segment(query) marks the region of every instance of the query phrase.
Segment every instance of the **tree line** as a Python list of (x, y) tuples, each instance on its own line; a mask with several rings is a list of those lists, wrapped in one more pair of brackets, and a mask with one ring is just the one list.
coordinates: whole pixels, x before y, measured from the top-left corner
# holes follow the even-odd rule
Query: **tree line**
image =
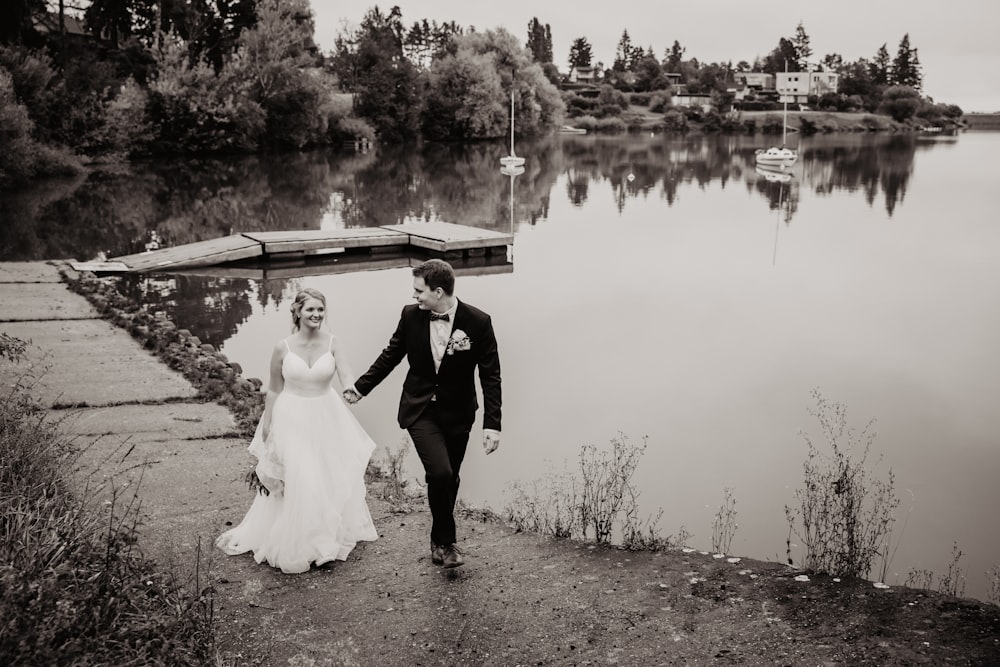
[[(513, 94), (519, 136), (549, 132), (568, 115), (595, 128), (626, 128), (620, 116), (634, 102), (669, 115), (678, 130), (669, 73), (677, 73), (688, 92), (711, 94), (720, 112), (731, 102), (726, 93), (736, 72), (796, 70), (812, 66), (808, 37), (802, 25), (767, 56), (750, 63), (699, 63), (676, 40), (659, 60), (650, 48), (633, 47), (627, 31), (621, 36), (613, 65), (603, 70), (598, 94), (585, 98), (566, 87), (566, 77), (553, 62), (551, 27), (531, 19), (524, 44), (504, 29), (482, 31), (423, 19), (406, 26), (398, 6), (384, 13), (376, 6), (366, 12), (357, 28), (342, 30), (331, 53), (321, 53), (314, 41), (314, 24), (308, 0), (75, 0), (9, 0), (0, 7), (0, 187), (38, 176), (76, 170), (82, 161), (168, 155), (298, 149), (365, 139), (393, 143), (418, 139), (467, 141), (503, 137), (509, 129), (509, 104)], [(889, 99), (911, 116), (921, 108), (919, 58), (905, 36), (894, 60), (883, 46), (873, 59), (847, 63), (831, 53), (818, 66), (840, 72), (843, 89), (829, 105), (875, 110)], [(593, 56), (589, 42), (582, 37), (572, 42), (570, 66), (590, 66)]]

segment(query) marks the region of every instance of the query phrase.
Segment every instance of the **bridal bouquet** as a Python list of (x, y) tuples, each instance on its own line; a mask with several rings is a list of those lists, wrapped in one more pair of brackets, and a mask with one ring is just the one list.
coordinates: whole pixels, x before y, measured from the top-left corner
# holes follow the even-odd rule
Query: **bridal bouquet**
[(457, 351), (468, 351), (471, 347), (471, 341), (466, 333), (460, 329), (455, 329), (447, 344), (446, 352), (450, 355), (454, 354)]
[(265, 495), (269, 495), (271, 493), (268, 489), (261, 481), (257, 474), (256, 465), (246, 473), (244, 480), (251, 491)]

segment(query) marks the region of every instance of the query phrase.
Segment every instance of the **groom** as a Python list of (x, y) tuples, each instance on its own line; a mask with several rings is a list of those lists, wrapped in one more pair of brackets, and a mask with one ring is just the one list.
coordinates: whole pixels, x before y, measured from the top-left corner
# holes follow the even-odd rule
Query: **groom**
[(397, 327), (387, 345), (365, 374), (344, 391), (345, 400), (353, 404), (371, 392), (406, 356), (409, 367), (403, 385), (398, 414), (399, 425), (408, 431), (425, 470), (429, 504), (432, 516), (431, 543), (432, 562), (451, 569), (464, 563), (456, 542), (454, 511), (460, 480), (459, 473), (478, 406), (474, 377), (477, 366), (484, 401), (483, 446), (487, 455), (496, 450), (500, 442), (501, 418), (501, 375), (497, 343), (489, 315), (454, 296), (455, 275), (450, 263), (432, 258), (412, 270), (415, 304), (404, 307)]

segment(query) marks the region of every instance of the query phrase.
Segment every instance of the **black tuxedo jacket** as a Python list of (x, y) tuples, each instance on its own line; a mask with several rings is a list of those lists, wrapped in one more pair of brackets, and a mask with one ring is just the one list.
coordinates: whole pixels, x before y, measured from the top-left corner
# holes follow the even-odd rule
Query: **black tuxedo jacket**
[(400, 428), (409, 428), (435, 396), (442, 426), (450, 430), (471, 430), (478, 404), (473, 373), (478, 368), (484, 403), (483, 428), (501, 430), (501, 375), (498, 348), (490, 316), (484, 312), (459, 300), (452, 332), (460, 330), (466, 333), (471, 342), (470, 348), (444, 355), (439, 370), (435, 372), (430, 340), (430, 313), (413, 304), (404, 307), (397, 327), (388, 344), (365, 374), (356, 381), (354, 386), (361, 395), (366, 395), (391, 373), (405, 356), (409, 366), (403, 385), (398, 414)]

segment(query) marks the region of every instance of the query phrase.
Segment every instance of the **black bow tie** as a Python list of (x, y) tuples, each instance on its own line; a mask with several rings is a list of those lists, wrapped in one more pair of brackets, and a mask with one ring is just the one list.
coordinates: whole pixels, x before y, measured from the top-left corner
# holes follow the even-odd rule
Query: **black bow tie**
[(430, 314), (430, 320), (433, 321), (438, 320), (447, 322), (450, 321), (450, 316), (448, 313), (440, 314), (432, 312)]

